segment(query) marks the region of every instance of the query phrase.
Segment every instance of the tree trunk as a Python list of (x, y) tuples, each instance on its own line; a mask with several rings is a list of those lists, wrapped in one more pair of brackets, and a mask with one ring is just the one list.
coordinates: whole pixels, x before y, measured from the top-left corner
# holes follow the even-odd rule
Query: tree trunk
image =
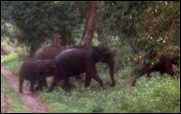
[(87, 19), (84, 27), (84, 31), (81, 42), (81, 45), (90, 44), (94, 34), (95, 26), (96, 16), (96, 12), (98, 8), (98, 1), (92, 1), (90, 9), (88, 14), (88, 18)]
[(75, 45), (74, 36), (73, 38), (72, 31), (67, 31), (64, 27), (61, 33), (60, 31), (61, 37), (61, 45)]
[(52, 37), (52, 40), (53, 46), (60, 46), (60, 39), (61, 35), (59, 34), (54, 33)]
[(67, 30), (66, 32), (65, 28), (61, 28), (63, 29), (61, 32), (61, 45), (67, 45), (68, 43), (68, 39), (69, 41)]
[(73, 37), (72, 32), (70, 32), (69, 35), (69, 41), (71, 45), (75, 45), (74, 35)]

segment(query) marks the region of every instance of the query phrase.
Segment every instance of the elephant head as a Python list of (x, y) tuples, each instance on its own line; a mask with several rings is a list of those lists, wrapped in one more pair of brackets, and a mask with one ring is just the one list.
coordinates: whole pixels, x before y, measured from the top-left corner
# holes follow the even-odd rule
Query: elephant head
[(114, 57), (113, 52), (104, 44), (99, 45), (101, 46), (95, 47), (95, 52), (94, 50), (95, 54), (95, 57), (94, 55), (96, 62), (100, 62), (107, 63), (108, 64), (110, 68), (109, 73), (110, 71), (110, 77), (112, 81), (111, 87), (112, 86), (116, 85), (115, 84), (114, 75)]

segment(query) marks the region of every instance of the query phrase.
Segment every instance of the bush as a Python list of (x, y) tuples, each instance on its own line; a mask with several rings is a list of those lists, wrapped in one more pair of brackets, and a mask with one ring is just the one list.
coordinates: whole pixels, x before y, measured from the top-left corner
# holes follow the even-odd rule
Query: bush
[(126, 107), (132, 107), (130, 111), (133, 112), (145, 112), (159, 113), (163, 113), (180, 112), (180, 80), (176, 79), (173, 78), (168, 75), (165, 74), (165, 75), (161, 77), (160, 74), (156, 73), (153, 73), (152, 76), (151, 80), (149, 80), (145, 77), (142, 77), (137, 83), (136, 87), (130, 89), (128, 95), (125, 95), (124, 101), (129, 104), (127, 105), (131, 105)]

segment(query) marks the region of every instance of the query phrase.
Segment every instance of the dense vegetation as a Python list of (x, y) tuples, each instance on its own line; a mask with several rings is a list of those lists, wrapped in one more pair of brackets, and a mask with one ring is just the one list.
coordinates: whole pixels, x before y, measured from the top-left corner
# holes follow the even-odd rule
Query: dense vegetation
[[(175, 63), (179, 69), (180, 67), (180, 1), (136, 1), (132, 2), (126, 1), (100, 1), (98, 7), (95, 33), (91, 43), (94, 45), (98, 45), (101, 43), (106, 43), (115, 54), (116, 66), (115, 72), (116, 84), (115, 88), (106, 87), (106, 91), (97, 91), (96, 88), (98, 86), (96, 82), (91, 83), (91, 87), (87, 90), (85, 90), (82, 82), (80, 84), (73, 79), (71, 79), (71, 83), (76, 86), (71, 93), (66, 93), (63, 89), (58, 88), (51, 94), (40, 92), (37, 93), (40, 97), (46, 101), (51, 109), (56, 112), (180, 112), (180, 79), (176, 79), (167, 74), (162, 75), (158, 72), (152, 73), (152, 77), (149, 81), (145, 75), (139, 79), (135, 87), (129, 87), (133, 76), (137, 73), (138, 74), (146, 69), (158, 64), (163, 59), (159, 59), (163, 56), (173, 59), (177, 58)], [(60, 34), (61, 45), (79, 45), (83, 33), (84, 25), (88, 12), (90, 6), (90, 2), (76, 1), (42, 1), (21, 1), (17, 2), (13, 1), (1, 1), (1, 53), (6, 52), (10, 55), (3, 55), (1, 59), (1, 63), (17, 75), (19, 68), (23, 62), (28, 56), (29, 52), (35, 48), (44, 45), (48, 46), (52, 44), (51, 40), (54, 34)], [(98, 72), (105, 82), (107, 86), (110, 79), (108, 75), (107, 68), (102, 64), (98, 64)], [(180, 75), (180, 70), (178, 74), (178, 78)], [(51, 77), (49, 81), (51, 83)]]

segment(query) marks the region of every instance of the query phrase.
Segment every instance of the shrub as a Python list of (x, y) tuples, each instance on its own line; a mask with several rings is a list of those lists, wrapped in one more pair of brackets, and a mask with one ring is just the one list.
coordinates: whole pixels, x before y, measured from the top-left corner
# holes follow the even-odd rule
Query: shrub
[(131, 88), (129, 93), (127, 93), (131, 95), (125, 95), (125, 99), (129, 106), (127, 107), (132, 107), (131, 112), (142, 112), (163, 113), (180, 112), (180, 80), (176, 79), (173, 78), (168, 75), (160, 76), (160, 74), (158, 73), (153, 73), (152, 76), (151, 80), (149, 80), (145, 77), (140, 78), (135, 88)]

